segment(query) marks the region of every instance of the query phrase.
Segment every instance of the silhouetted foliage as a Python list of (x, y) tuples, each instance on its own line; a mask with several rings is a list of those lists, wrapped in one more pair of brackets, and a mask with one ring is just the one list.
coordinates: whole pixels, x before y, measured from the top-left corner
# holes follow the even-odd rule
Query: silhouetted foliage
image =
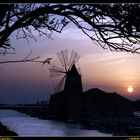
[[(140, 16), (139, 11), (140, 13), (140, 5), (138, 4), (80, 4), (44, 4), (46, 3), (40, 4), (23, 4), (17, 3), (19, 4), (4, 4), (0, 5), (1, 12), (0, 13), (0, 54), (4, 54), (9, 53), (12, 48), (9, 43), (7, 43), (9, 37), (13, 32), (17, 30), (17, 38), (27, 38), (25, 39), (31, 38), (35, 39), (33, 34), (34, 30), (38, 32), (40, 36), (45, 35), (49, 38), (51, 38), (52, 33), (55, 32), (61, 33), (65, 26), (72, 22), (88, 36), (92, 40), (99, 45), (104, 48), (109, 48), (113, 51), (125, 51), (135, 53), (139, 53), (140, 47), (139, 45), (140, 41)], [(113, 39), (121, 39), (120, 43)]]

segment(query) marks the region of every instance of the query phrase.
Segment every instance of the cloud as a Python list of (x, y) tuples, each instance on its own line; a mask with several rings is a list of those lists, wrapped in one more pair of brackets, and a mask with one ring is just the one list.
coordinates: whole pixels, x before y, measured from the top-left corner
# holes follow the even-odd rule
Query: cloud
[(127, 60), (123, 59), (119, 59), (121, 60), (115, 60), (111, 62), (108, 63), (108, 65), (119, 64), (123, 63)]
[(121, 53), (116, 53), (106, 52), (104, 53), (103, 51), (102, 53), (98, 53), (87, 55), (84, 56), (80, 58), (80, 62), (83, 64), (88, 63), (106, 63), (106, 64), (108, 63), (109, 65), (114, 64), (119, 64), (125, 62), (127, 59), (132, 58), (132, 55), (126, 54), (125, 55)]

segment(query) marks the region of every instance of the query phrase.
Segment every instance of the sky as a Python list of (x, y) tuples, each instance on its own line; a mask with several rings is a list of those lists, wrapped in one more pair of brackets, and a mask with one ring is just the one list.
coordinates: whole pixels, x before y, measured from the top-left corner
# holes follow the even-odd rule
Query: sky
[[(56, 53), (67, 48), (69, 50), (69, 54), (72, 50), (77, 51), (80, 56), (80, 58), (76, 66), (79, 67), (82, 75), (82, 82), (84, 91), (88, 90), (92, 88), (99, 88), (107, 92), (116, 92), (121, 95), (131, 100), (140, 99), (140, 86), (139, 88), (140, 80), (140, 61), (140, 54), (133, 54), (125, 52), (112, 52), (108, 49), (106, 50), (92, 42), (89, 38), (73, 25), (68, 25), (61, 34), (55, 32), (52, 36), (53, 39), (49, 39), (44, 36), (40, 38), (36, 32), (34, 35), (37, 39), (37, 41), (32, 40), (28, 43), (25, 39), (16, 39), (16, 31), (10, 37), (12, 46), (16, 49), (16, 54), (11, 54), (4, 56), (0, 56), (0, 61), (9, 60), (13, 60), (24, 59), (28, 54), (32, 50), (31, 58), (38, 56), (40, 57), (40, 60), (51, 57), (53, 62), (56, 58)], [(49, 64), (43, 65), (40, 63), (13, 63), (9, 64), (4, 64), (0, 65), (0, 91), (0, 103), (7, 103), (11, 104), (20, 103), (32, 103), (49, 99), (50, 95), (53, 94), (53, 90), (57, 83), (62, 77), (54, 77), (52, 78), (48, 75), (50, 74), (49, 70), (50, 66)], [(134, 90), (132, 93), (128, 93), (127, 88), (130, 86), (132, 86)]]

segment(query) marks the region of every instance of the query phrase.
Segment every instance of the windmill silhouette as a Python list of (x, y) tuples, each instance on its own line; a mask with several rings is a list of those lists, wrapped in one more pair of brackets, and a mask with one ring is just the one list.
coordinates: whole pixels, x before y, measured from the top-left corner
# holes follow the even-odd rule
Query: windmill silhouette
[(62, 91), (62, 86), (64, 85), (64, 81), (65, 83), (64, 90), (66, 91), (70, 91), (70, 89), (76, 90), (75, 91), (79, 89), (80, 92), (82, 92), (82, 90), (81, 75), (80, 68), (76, 68), (75, 64), (76, 64), (80, 57), (80, 56), (77, 52), (76, 53), (73, 49), (70, 55), (70, 57), (69, 58), (68, 49), (64, 49), (66, 50), (61, 50), (61, 51), (57, 53), (57, 58), (59, 61), (59, 62), (52, 64), (49, 70), (50, 72), (50, 77), (62, 76), (62, 77), (54, 89), (55, 94), (56, 93), (60, 91), (61, 89)]
[[(65, 50), (61, 50), (61, 51), (57, 53), (57, 59), (58, 61), (53, 64), (53, 61), (49, 71), (50, 69), (50, 77), (62, 76), (61, 80), (58, 83), (54, 90), (55, 92), (55, 93), (51, 95), (49, 103), (49, 113), (52, 118), (58, 118), (71, 120), (76, 120), (81, 117), (82, 112), (83, 108), (83, 100), (84, 102), (83, 95), (82, 85), (81, 74), (80, 69), (76, 67), (76, 64), (80, 57), (78, 53), (73, 50), (72, 51), (68, 56), (68, 51), (66, 48)], [(64, 85), (64, 89), (62, 89), (62, 85)], [(65, 82), (65, 86), (64, 84)]]

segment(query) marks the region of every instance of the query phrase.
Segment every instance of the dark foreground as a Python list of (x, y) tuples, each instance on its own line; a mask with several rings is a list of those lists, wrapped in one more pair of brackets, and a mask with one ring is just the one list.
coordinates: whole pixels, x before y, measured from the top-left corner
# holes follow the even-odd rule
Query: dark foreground
[(0, 123), (0, 136), (18, 136), (16, 133), (10, 130), (5, 126)]
[[(82, 129), (89, 129), (98, 130), (101, 132), (107, 133), (111, 133), (115, 136), (139, 136), (140, 134), (140, 117), (130, 117), (126, 118), (127, 117), (123, 118), (104, 118), (88, 119), (83, 118), (79, 120), (60, 120), (70, 123), (79, 123)], [(21, 108), (12, 108), (15, 110), (20, 112), (25, 113), (33, 117), (36, 117), (40, 119), (53, 119), (48, 116), (47, 107), (33, 107), (35, 108), (29, 107), (25, 107)], [(16, 136), (18, 135), (14, 132), (10, 131), (4, 126), (3, 127), (0, 123), (0, 136)], [(53, 118), (54, 120), (58, 120), (58, 118)]]
[(114, 118), (112, 119), (108, 119), (88, 120), (81, 122), (83, 127), (83, 128), (88, 129), (95, 129), (100, 131), (101, 132), (107, 133), (111, 133), (115, 136), (140, 136), (140, 119), (138, 118), (123, 118), (117, 119), (119, 118)]

